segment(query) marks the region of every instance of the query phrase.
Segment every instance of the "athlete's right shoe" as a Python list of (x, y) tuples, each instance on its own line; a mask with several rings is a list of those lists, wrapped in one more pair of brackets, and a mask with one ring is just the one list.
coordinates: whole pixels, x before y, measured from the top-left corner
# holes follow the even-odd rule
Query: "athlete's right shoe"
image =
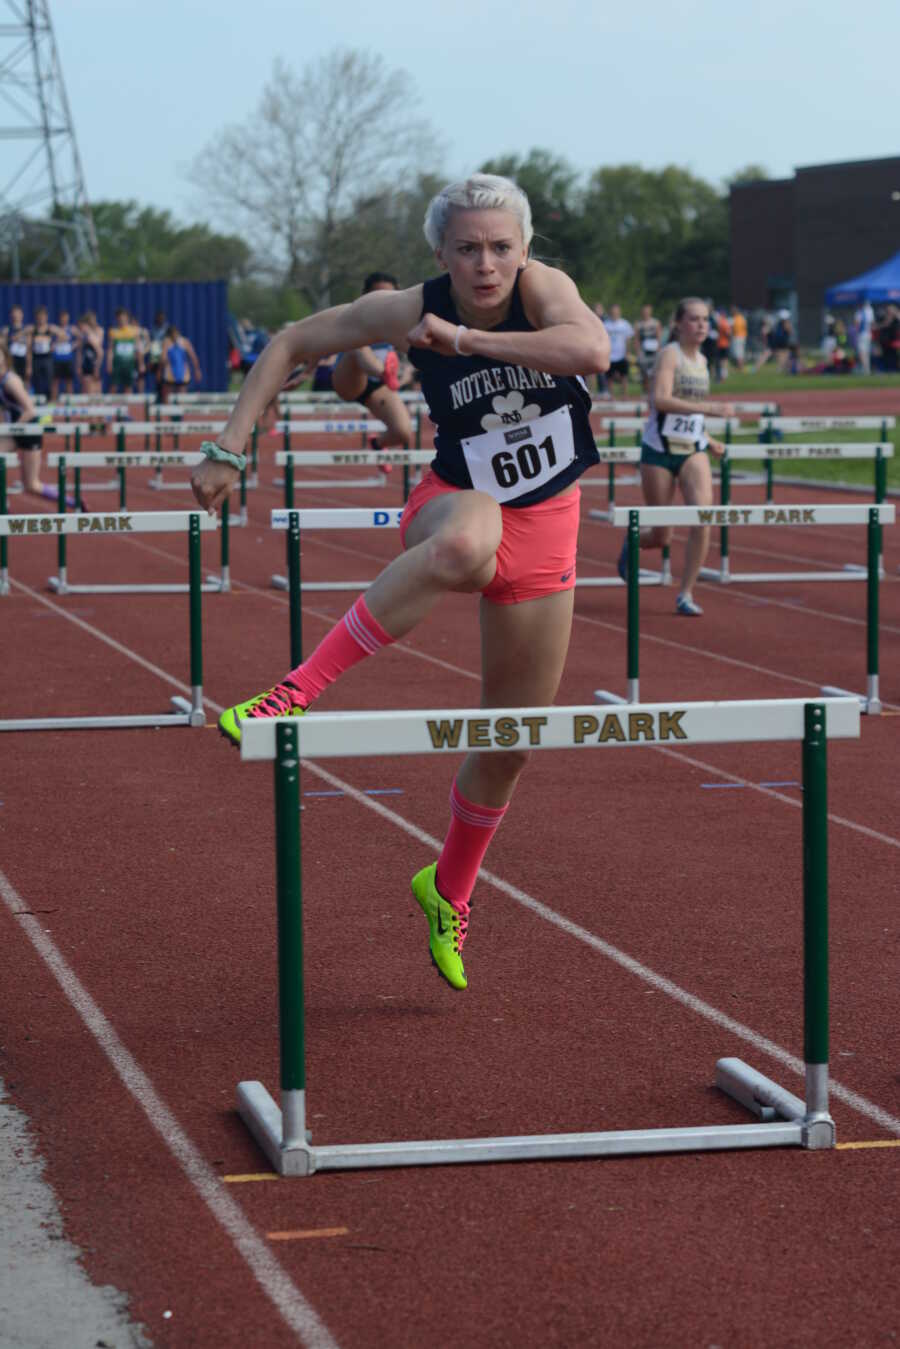
[(439, 972), (453, 988), (463, 990), (468, 986), (461, 957), (461, 950), (467, 934), (469, 911), (467, 906), (465, 913), (461, 913), (440, 895), (435, 886), (436, 862), (424, 868), (414, 876), (411, 883), (413, 894), (428, 919), (430, 934), (429, 943), (432, 959)]
[(281, 682), (265, 692), (250, 699), (226, 709), (219, 718), (218, 727), (221, 733), (238, 746), (241, 740), (241, 723), (246, 720), (287, 716), (303, 716), (307, 709), (294, 685), (287, 682)]
[(701, 606), (694, 601), (692, 597), (683, 594), (679, 594), (676, 600), (676, 612), (682, 616), (702, 616), (703, 610)]

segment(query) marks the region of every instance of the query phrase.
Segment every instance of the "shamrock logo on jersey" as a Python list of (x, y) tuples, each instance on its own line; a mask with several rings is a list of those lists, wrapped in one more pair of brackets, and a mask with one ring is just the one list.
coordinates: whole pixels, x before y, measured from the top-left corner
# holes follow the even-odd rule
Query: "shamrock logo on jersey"
[(522, 392), (514, 391), (507, 395), (499, 395), (492, 400), (493, 412), (482, 416), (481, 425), (485, 431), (526, 422), (540, 416), (540, 407), (536, 405), (525, 405)]

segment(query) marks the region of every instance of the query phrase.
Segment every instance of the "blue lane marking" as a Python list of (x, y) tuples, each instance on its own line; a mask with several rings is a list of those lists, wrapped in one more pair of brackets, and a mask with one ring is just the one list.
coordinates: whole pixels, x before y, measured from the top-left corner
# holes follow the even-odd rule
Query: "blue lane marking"
[(700, 784), (702, 789), (741, 789), (754, 786), (767, 788), (786, 787), (801, 788), (802, 783), (795, 781), (764, 781), (757, 783), (712, 782)]
[[(343, 797), (345, 793), (339, 790), (331, 790), (327, 791), (307, 791), (303, 793), (304, 796), (309, 797), (329, 798), (330, 797)], [(404, 794), (402, 789), (365, 789), (363, 794), (374, 796), (399, 795)]]

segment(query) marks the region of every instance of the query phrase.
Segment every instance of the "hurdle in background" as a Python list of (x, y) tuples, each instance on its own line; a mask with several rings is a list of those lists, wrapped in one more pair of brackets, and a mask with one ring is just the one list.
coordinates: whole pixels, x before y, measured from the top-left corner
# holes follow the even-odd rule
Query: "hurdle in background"
[[(731, 503), (731, 462), (735, 460), (764, 460), (766, 471), (766, 501), (771, 502), (774, 496), (772, 467), (775, 459), (871, 459), (874, 463), (874, 501), (879, 505), (886, 497), (886, 460), (893, 456), (893, 446), (887, 439), (887, 431), (895, 426), (895, 418), (829, 418), (802, 417), (770, 419), (763, 429), (763, 438), (752, 446), (728, 446), (721, 467), (720, 501), (723, 506)], [(860, 580), (866, 578), (866, 569), (854, 564), (846, 564), (841, 571), (771, 572), (732, 573), (730, 566), (728, 526), (720, 528), (720, 564), (718, 569), (707, 567), (701, 569), (701, 578), (722, 583), (758, 583), (799, 580), (804, 581)], [(881, 439), (878, 443), (818, 444), (814, 442), (790, 445), (771, 443), (775, 431), (801, 432), (815, 429), (880, 429)]]
[[(398, 528), (404, 508), (385, 507), (381, 508), (273, 509), (271, 513), (271, 529), (287, 531), (287, 576), (273, 575), (270, 582), (273, 588), (289, 591), (292, 668), (302, 662), (302, 636), (301, 599), (303, 591), (365, 591), (374, 578), (364, 581), (301, 581), (300, 554), (301, 531), (322, 529)], [(576, 577), (576, 588), (623, 587), (620, 577)], [(638, 585), (664, 584), (660, 573), (648, 572), (639, 576)]]
[[(66, 537), (63, 533), (58, 540), (58, 575), (48, 578), (48, 586), (58, 594), (183, 593), (189, 590), (189, 583), (96, 583), (70, 584), (68, 579)], [(204, 462), (204, 456), (198, 452), (151, 454), (139, 452), (129, 454), (117, 451), (109, 454), (89, 452), (81, 455), (77, 462), (84, 468), (114, 466), (120, 474), (121, 482), (119, 510), (127, 510), (125, 478), (127, 468), (146, 467), (174, 464), (193, 466)], [(201, 588), (206, 593), (231, 593), (230, 560), (230, 507), (227, 499), (222, 503), (220, 534), (220, 574), (209, 574)], [(65, 501), (66, 493), (67, 455), (52, 452), (48, 457), (48, 464), (57, 469), (59, 500)]]
[[(717, 1150), (767, 1146), (834, 1147), (835, 1129), (828, 1102), (829, 996), (828, 988), (827, 739), (860, 737), (860, 707), (854, 698), (808, 702), (800, 699), (667, 705), (649, 704), (599, 717), (592, 707), (546, 707), (489, 711), (478, 709), (324, 714), (302, 719), (273, 718), (242, 724), (241, 760), (274, 762), (278, 943), (281, 1110), (260, 1081), (242, 1081), (237, 1088), (238, 1112), (278, 1174), (307, 1177), (319, 1171), (382, 1167)], [(307, 1128), (299, 758), (450, 753), (501, 750), (519, 743), (536, 749), (590, 749), (661, 743), (681, 745), (802, 741), (803, 809), (804, 1040), (805, 1096), (802, 1100), (736, 1058), (722, 1059), (716, 1065), (716, 1085), (757, 1115), (757, 1123), (559, 1134), (314, 1146)]]
[(6, 515), (0, 516), (0, 538), (46, 538), (80, 534), (94, 537), (123, 538), (138, 533), (187, 532), (190, 576), (189, 597), (190, 672), (191, 697), (172, 696), (171, 701), (177, 712), (164, 714), (80, 716), (0, 720), (0, 731), (8, 731), (180, 726), (205, 726), (203, 702), (201, 567), (200, 533), (216, 529), (216, 521), (206, 513), (181, 511), (139, 513)]
[(823, 688), (823, 692), (856, 698), (866, 713), (877, 714), (882, 710), (879, 689), (879, 564), (882, 525), (895, 522), (895, 508), (891, 503), (866, 506), (844, 505), (716, 507), (676, 506), (664, 507), (616, 508), (612, 524), (627, 527), (628, 555), (626, 668), (627, 694), (624, 698), (607, 690), (594, 690), (597, 703), (635, 704), (639, 699), (639, 588), (632, 578), (636, 576), (639, 556), (640, 525), (663, 526), (720, 524), (725, 516), (730, 526), (796, 526), (850, 524), (867, 524), (867, 692), (859, 695), (831, 687)]

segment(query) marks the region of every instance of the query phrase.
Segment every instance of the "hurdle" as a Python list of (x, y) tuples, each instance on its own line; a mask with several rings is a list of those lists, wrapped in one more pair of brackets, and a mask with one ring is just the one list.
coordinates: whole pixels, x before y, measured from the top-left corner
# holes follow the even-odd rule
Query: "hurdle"
[[(127, 510), (126, 469), (136, 467), (159, 467), (171, 464), (191, 466), (204, 462), (204, 456), (198, 452), (156, 454), (139, 452), (129, 454), (118, 451), (111, 453), (92, 452), (82, 453), (76, 462), (83, 468), (114, 466), (120, 476), (120, 511)], [(66, 536), (61, 535), (58, 542), (58, 574), (48, 578), (48, 586), (59, 595), (74, 594), (144, 594), (186, 593), (190, 588), (189, 583), (92, 583), (71, 584), (68, 578)], [(230, 556), (230, 507), (227, 499), (222, 503), (220, 537), (220, 574), (208, 574), (201, 588), (204, 593), (231, 593)], [(65, 454), (53, 452), (47, 456), (48, 464), (57, 469), (60, 500), (65, 499), (68, 460)]]
[(829, 686), (826, 692), (857, 699), (865, 713), (878, 714), (882, 711), (879, 689), (879, 563), (882, 525), (895, 522), (896, 511), (893, 504), (883, 504), (866, 506), (844, 505), (717, 507), (678, 506), (662, 507), (616, 507), (612, 524), (627, 527), (628, 551), (626, 670), (627, 692), (625, 698), (605, 689), (594, 690), (595, 702), (630, 705), (639, 702), (639, 587), (633, 580), (638, 567), (640, 526), (715, 525), (742, 526), (812, 526), (850, 524), (867, 526), (867, 694), (855, 694)]
[[(773, 1147), (832, 1148), (837, 1138), (828, 1100), (829, 1021), (827, 837), (827, 740), (860, 737), (860, 708), (855, 699), (648, 704), (599, 717), (591, 706), (321, 714), (305, 719), (276, 718), (243, 723), (240, 755), (243, 762), (274, 762), (281, 1108), (260, 1081), (241, 1081), (237, 1087), (237, 1112), (279, 1176), (310, 1176), (318, 1172), (379, 1167), (538, 1160)], [(716, 1085), (758, 1117), (753, 1123), (478, 1138), (316, 1145), (307, 1129), (305, 1015), (300, 844), (300, 758), (462, 753), (472, 749), (489, 752), (521, 745), (536, 749), (568, 749), (580, 752), (619, 746), (755, 743), (766, 741), (801, 741), (803, 785), (803, 971), (805, 1092), (803, 1100), (737, 1058), (720, 1059), (716, 1066)]]
[(57, 538), (60, 543), (67, 535), (84, 534), (103, 538), (130, 536), (139, 533), (187, 532), (190, 576), (189, 597), (190, 679), (191, 695), (189, 700), (179, 695), (170, 697), (176, 712), (155, 715), (151, 714), (0, 719), (0, 731), (13, 731), (181, 726), (201, 727), (205, 725), (203, 698), (201, 567), (200, 534), (217, 528), (215, 520), (206, 513), (181, 511), (142, 513), (4, 515), (0, 516), (0, 538)]
[[(894, 418), (783, 418), (768, 423), (762, 440), (753, 445), (741, 446), (729, 445), (721, 465), (720, 501), (723, 506), (731, 504), (731, 462), (739, 460), (764, 460), (766, 470), (766, 503), (774, 500), (772, 467), (775, 460), (870, 460), (874, 463), (874, 500), (877, 505), (886, 498), (886, 461), (893, 456), (893, 446), (886, 438), (888, 429), (894, 426)], [(707, 567), (701, 569), (701, 578), (723, 584), (798, 581), (862, 580), (866, 578), (866, 568), (846, 563), (842, 570), (791, 572), (731, 572), (730, 563), (728, 525), (720, 528), (720, 564), (718, 569)], [(881, 429), (880, 442), (829, 444), (812, 442), (789, 445), (772, 443), (773, 429), (820, 430), (822, 423), (827, 423), (826, 429)]]

